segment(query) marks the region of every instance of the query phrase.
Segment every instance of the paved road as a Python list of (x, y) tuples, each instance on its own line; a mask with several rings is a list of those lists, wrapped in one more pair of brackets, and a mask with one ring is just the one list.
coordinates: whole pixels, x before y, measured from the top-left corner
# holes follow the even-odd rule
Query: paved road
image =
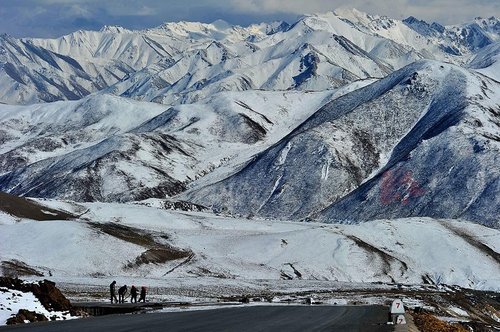
[(392, 327), (385, 324), (388, 308), (381, 306), (298, 306), (288, 305), (286, 306), (247, 306), (209, 310), (143, 314), (111, 315), (59, 322), (53, 322), (35, 323), (24, 326), (2, 327), (0, 331), (33, 331), (37, 332), (80, 331), (170, 331), (276, 331), (347, 331), (351, 332), (362, 331), (376, 332), (381, 331), (392, 331)]

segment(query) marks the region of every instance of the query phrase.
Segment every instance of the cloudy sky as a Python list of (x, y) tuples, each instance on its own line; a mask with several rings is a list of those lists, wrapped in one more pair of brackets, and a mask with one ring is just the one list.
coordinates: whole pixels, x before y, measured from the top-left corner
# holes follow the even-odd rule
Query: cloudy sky
[(302, 13), (325, 12), (340, 7), (355, 8), (373, 14), (386, 15), (400, 20), (411, 15), (431, 22), (435, 21), (444, 24), (454, 24), (467, 21), (477, 16), (488, 17), (493, 15), (500, 16), (500, 0), (329, 0), (0, 0), (0, 33), (6, 33), (18, 37), (56, 37), (80, 29), (98, 30), (104, 25), (119, 25), (132, 29), (138, 29), (157, 26), (164, 22), (184, 20), (207, 22), (222, 19), (232, 24), (247, 25), (252, 23), (284, 20), (290, 23), (297, 19)]

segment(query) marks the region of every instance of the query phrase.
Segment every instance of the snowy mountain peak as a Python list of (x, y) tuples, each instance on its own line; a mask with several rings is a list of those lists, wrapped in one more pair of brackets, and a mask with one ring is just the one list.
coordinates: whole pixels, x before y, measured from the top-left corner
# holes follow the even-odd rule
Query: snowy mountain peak
[(433, 23), (432, 25), (423, 20), (420, 20), (412, 16), (409, 17), (403, 20), (403, 23), (418, 33), (425, 36), (430, 36), (435, 35), (438, 30), (439, 28), (440, 30), (440, 25)]
[(168, 22), (163, 24), (158, 28), (167, 31), (182, 38), (190, 38), (196, 40), (207, 38), (218, 40), (224, 39), (226, 35), (233, 27), (228, 23), (222, 20), (217, 20), (211, 23), (205, 23), (184, 21), (176, 22)]
[(371, 16), (365, 12), (359, 10), (355, 8), (344, 7), (336, 8), (333, 12), (329, 12), (335, 15), (343, 17), (348, 19), (353, 18), (365, 18)]
[(271, 35), (279, 32), (283, 32), (287, 31), (290, 27), (290, 24), (284, 21), (275, 21), (269, 24), (265, 24), (266, 28), (266, 33), (267, 35)]
[(480, 17), (476, 17), (475, 16), (474, 21), (479, 22), (483, 22), (493, 26), (499, 23), (500, 21), (500, 19), (495, 16), (491, 16), (487, 18)]
[(478, 25), (479, 25), (481, 29), (487, 31), (494, 40), (498, 40), (500, 38), (497, 38), (500, 33), (500, 19), (494, 16), (492, 16), (488, 18), (477, 18), (473, 21)]
[(360, 24), (361, 26), (372, 25), (377, 25), (381, 28), (387, 28), (394, 25), (397, 20), (395, 20), (386, 16), (374, 15), (363, 12), (358, 10), (354, 8), (351, 9), (347, 8), (342, 8), (334, 11), (334, 14), (344, 20), (347, 20), (355, 24)]
[(120, 26), (114, 25), (104, 25), (99, 31), (99, 32), (106, 33), (114, 33), (118, 34), (119, 33), (132, 33), (132, 31)]

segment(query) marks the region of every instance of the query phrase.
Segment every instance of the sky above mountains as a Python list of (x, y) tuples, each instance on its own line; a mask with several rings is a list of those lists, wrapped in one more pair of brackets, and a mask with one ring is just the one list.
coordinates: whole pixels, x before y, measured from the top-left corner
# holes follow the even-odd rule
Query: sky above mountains
[(500, 15), (500, 0), (384, 0), (380, 1), (358, 0), (205, 0), (189, 1), (165, 0), (0, 0), (0, 33), (5, 33), (17, 37), (56, 37), (79, 29), (98, 30), (104, 25), (120, 25), (130, 29), (139, 29), (157, 26), (164, 22), (185, 20), (190, 21), (212, 22), (217, 19), (222, 19), (232, 24), (245, 25), (276, 20), (295, 21), (301, 14), (333, 10), (339, 7), (355, 8), (372, 14), (385, 15), (402, 20), (411, 15), (430, 22), (434, 21), (444, 24), (454, 24), (468, 21), (477, 16), (487, 17)]

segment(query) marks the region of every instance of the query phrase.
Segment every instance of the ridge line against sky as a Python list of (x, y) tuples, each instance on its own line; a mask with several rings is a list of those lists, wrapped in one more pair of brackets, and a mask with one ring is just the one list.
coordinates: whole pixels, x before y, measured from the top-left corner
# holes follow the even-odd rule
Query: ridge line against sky
[(105, 25), (119, 25), (129, 29), (141, 29), (155, 27), (165, 22), (188, 21), (197, 21), (207, 23), (220, 19), (232, 24), (246, 26), (253, 23), (269, 22), (277, 20), (283, 20), (293, 24), (301, 14), (331, 11), (340, 7), (356, 8), (367, 13), (401, 19), (411, 16), (431, 22), (437, 22), (443, 24), (459, 24), (469, 21), (478, 16), (487, 17), (500, 15), (500, 0), (394, 0), (390, 1), (348, 0), (193, 0), (182, 1), (175, 0), (0, 0), (0, 33), (6, 33), (15, 37), (57, 37), (80, 29), (87, 30), (98, 30)]

